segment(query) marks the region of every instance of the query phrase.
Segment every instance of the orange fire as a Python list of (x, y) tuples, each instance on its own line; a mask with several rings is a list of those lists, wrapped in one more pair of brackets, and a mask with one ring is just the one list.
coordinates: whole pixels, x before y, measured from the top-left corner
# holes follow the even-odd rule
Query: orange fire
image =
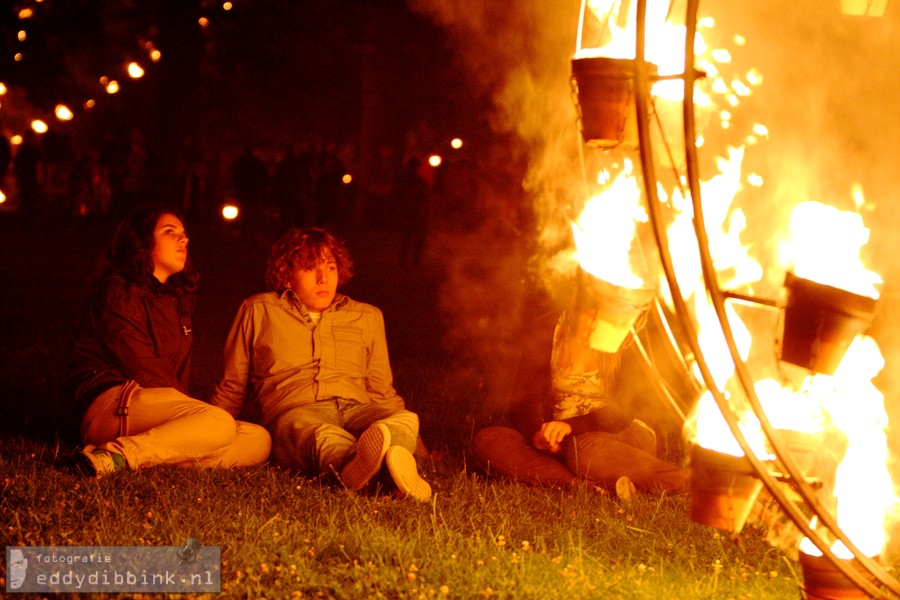
[[(813, 374), (771, 361), (750, 364), (755, 391), (773, 428), (820, 438), (825, 431), (848, 443), (835, 451), (836, 473), (813, 473), (834, 482), (822, 488), (826, 506), (834, 505), (839, 526), (863, 552), (873, 557), (884, 549), (886, 520), (900, 505), (887, 469), (888, 452), (883, 394), (871, 382), (885, 364), (875, 340), (862, 335), (854, 341), (834, 375)], [(691, 307), (699, 344), (716, 384), (729, 401), (753, 453), (764, 462), (775, 458), (756, 416), (734, 392), (735, 367), (701, 272), (691, 204), (684, 190), (680, 156), (658, 162), (673, 171), (667, 190), (660, 184), (658, 198), (672, 215), (667, 235), (679, 286)], [(795, 206), (786, 233), (773, 226), (767, 234), (781, 237), (775, 271), (791, 270), (799, 277), (876, 299), (883, 279), (863, 265), (859, 257), (870, 236), (859, 213), (804, 200)], [(578, 259), (584, 271), (626, 287), (639, 287), (644, 282), (634, 269), (633, 244), (636, 225), (647, 220), (646, 199), (631, 162), (612, 153), (599, 178), (605, 190), (589, 200), (574, 227)], [(747, 223), (745, 215), (733, 202), (743, 189), (765, 187), (765, 178), (758, 173), (743, 173), (745, 152), (769, 138), (768, 128), (756, 122), (741, 145), (724, 149), (715, 161), (716, 171), (700, 183), (706, 232), (721, 290), (745, 290), (774, 279), (751, 253), (752, 247), (742, 239)], [(740, 77), (724, 75), (731, 58), (729, 50), (709, 48), (699, 34), (694, 41), (698, 68), (706, 74), (694, 97), (702, 121), (717, 114), (719, 128), (732, 131), (741, 102), (763, 83), (762, 73), (753, 68)], [(635, 52), (635, 4), (611, 0), (589, 0), (579, 29), (576, 57), (634, 58)], [(659, 75), (676, 74), (684, 69), (684, 26), (669, 21), (669, 2), (649, 0), (648, 5), (646, 59), (659, 67)], [(762, 305), (739, 311), (733, 302), (726, 302), (727, 316), (741, 360), (771, 353), (778, 335), (778, 307)], [(692, 443), (737, 456), (743, 455), (709, 391), (701, 397), (685, 429)], [(655, 82), (651, 90), (657, 125), (654, 151), (660, 136), (682, 145), (680, 118), (683, 84), (679, 79)], [(851, 190), (857, 207), (863, 204), (861, 186)], [(715, 23), (705, 19), (699, 29), (711, 29)], [(702, 136), (694, 142), (711, 152)], [(739, 46), (747, 42), (738, 35), (731, 40)], [(631, 6), (629, 14), (620, 14), (621, 5)], [(664, 297), (669, 292), (666, 284), (660, 286)]]

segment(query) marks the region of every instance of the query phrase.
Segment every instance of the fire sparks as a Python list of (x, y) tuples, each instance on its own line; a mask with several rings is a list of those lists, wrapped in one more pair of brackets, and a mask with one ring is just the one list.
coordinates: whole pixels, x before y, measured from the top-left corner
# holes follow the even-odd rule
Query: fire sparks
[[(694, 227), (696, 216), (683, 182), (683, 156), (678, 155), (684, 85), (677, 76), (684, 70), (684, 26), (674, 21), (667, 2), (647, 1), (644, 58), (659, 71), (651, 71), (651, 143), (657, 155), (662, 141), (677, 148), (665, 158), (655, 157), (657, 164), (672, 170), (672, 189), (665, 189), (661, 179), (657, 199), (666, 206), (668, 248), (683, 297), (689, 302), (698, 343), (717, 389), (736, 417), (739, 428), (753, 454), (766, 464), (778, 460), (758, 418), (739, 390), (731, 343), (753, 378), (753, 389), (771, 426), (788, 440), (787, 448), (801, 464), (804, 476), (818, 481), (822, 504), (833, 507), (840, 527), (867, 556), (877, 556), (884, 548), (886, 518), (899, 504), (889, 475), (884, 398), (872, 381), (885, 364), (874, 339), (858, 334), (848, 349), (841, 347), (836, 370), (802, 373), (778, 362), (775, 350), (780, 321), (776, 312), (785, 306), (763, 301), (739, 312), (732, 301), (725, 301), (725, 317), (732, 339), (727, 341), (720, 315), (715, 311), (701, 269)], [(869, 242), (869, 229), (863, 225), (862, 210), (871, 207), (858, 184), (849, 193), (854, 210), (844, 210), (798, 197), (786, 230), (774, 226), (767, 232), (778, 253), (774, 266), (809, 281), (877, 300), (883, 278), (861, 263), (862, 248)], [(747, 153), (769, 139), (769, 127), (755, 122), (741, 142), (714, 158), (715, 173), (699, 182), (708, 254), (712, 257), (716, 286), (721, 290), (750, 290), (744, 298), (753, 301), (752, 291), (773, 280), (746, 239), (749, 217), (735, 201), (745, 191), (765, 192), (768, 180), (763, 172), (742, 173)], [(573, 229), (579, 262), (585, 272), (625, 287), (638, 288), (644, 281), (635, 271), (635, 229), (647, 220), (644, 193), (630, 162), (616, 155), (617, 169), (602, 166), (597, 181), (604, 190), (587, 201)], [(709, 147), (701, 128), (717, 124), (716, 137), (739, 138), (747, 123), (740, 106), (765, 79), (757, 68), (738, 70), (730, 49), (708, 47), (702, 33), (716, 24), (704, 18), (693, 41), (698, 69), (703, 75), (693, 94), (699, 146)], [(587, 0), (580, 24), (575, 59), (599, 57), (634, 60), (636, 41), (636, 4), (608, 0)], [(701, 396), (686, 432), (700, 446), (740, 457), (744, 453), (723, 417), (712, 390)], [(740, 35), (731, 38), (736, 47), (745, 47), (748, 41)], [(851, 0), (843, 4), (860, 14)]]

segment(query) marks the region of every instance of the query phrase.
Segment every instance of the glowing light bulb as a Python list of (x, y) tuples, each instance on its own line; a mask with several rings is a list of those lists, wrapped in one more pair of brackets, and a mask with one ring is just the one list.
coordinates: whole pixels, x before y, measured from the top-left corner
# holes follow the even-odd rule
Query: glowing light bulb
[(127, 71), (130, 77), (137, 79), (143, 77), (144, 73), (144, 69), (136, 62), (132, 62), (127, 65)]
[(58, 104), (55, 108), (55, 114), (58, 119), (62, 121), (68, 121), (73, 119), (74, 115), (70, 109), (66, 105), (62, 104)]
[(233, 220), (237, 218), (239, 213), (239, 210), (237, 206), (231, 204), (227, 204), (222, 207), (221, 213), (224, 219), (229, 220)]

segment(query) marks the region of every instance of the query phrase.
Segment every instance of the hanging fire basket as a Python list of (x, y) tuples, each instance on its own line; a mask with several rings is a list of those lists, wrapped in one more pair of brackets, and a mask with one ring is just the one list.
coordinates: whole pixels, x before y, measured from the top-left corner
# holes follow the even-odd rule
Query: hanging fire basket
[(641, 288), (633, 289), (615, 285), (592, 275), (579, 268), (578, 273), (577, 289), (572, 310), (576, 321), (585, 323), (585, 327), (579, 327), (576, 342), (582, 346), (609, 353), (616, 353), (639, 318), (646, 312), (656, 292), (655, 288)]
[(696, 446), (691, 449), (690, 459), (691, 475), (690, 516), (694, 522), (710, 526), (725, 531), (736, 533), (741, 531), (762, 488), (762, 481), (756, 477), (752, 466), (745, 457), (738, 457)]
[[(573, 88), (576, 94), (583, 139), (587, 145), (602, 148), (619, 148), (633, 150), (638, 147), (637, 129), (634, 96), (634, 83), (635, 61), (631, 59), (622, 59), (603, 57), (573, 58), (571, 62)], [(655, 65), (649, 64), (651, 74), (655, 76), (658, 70)]]
[(784, 285), (788, 293), (781, 347), (781, 360), (824, 374), (832, 375), (855, 337), (866, 332), (873, 321), (878, 305), (876, 299), (800, 278), (788, 271)]
[[(870, 597), (832, 564), (831, 560), (823, 556), (812, 555), (801, 551), (799, 555), (799, 562), (802, 568), (806, 600), (859, 599), (864, 599)], [(850, 559), (839, 559), (849, 567), (857, 570), (874, 583), (874, 578), (870, 576), (856, 560)]]

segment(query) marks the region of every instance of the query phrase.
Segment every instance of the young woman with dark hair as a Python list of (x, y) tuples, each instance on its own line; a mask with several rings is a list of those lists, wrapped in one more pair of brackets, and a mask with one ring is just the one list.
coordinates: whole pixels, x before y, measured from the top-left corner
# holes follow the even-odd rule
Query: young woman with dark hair
[(188, 395), (193, 334), (191, 316), (198, 277), (188, 256), (188, 237), (178, 212), (162, 208), (143, 208), (121, 223), (101, 262), (75, 337), (69, 383), (81, 420), (81, 438), (86, 445), (75, 460), (81, 471), (98, 477), (121, 470), (132, 470), (162, 464), (234, 467), (258, 465), (266, 461), (271, 447), (270, 435), (258, 425), (237, 421), (225, 411)]

